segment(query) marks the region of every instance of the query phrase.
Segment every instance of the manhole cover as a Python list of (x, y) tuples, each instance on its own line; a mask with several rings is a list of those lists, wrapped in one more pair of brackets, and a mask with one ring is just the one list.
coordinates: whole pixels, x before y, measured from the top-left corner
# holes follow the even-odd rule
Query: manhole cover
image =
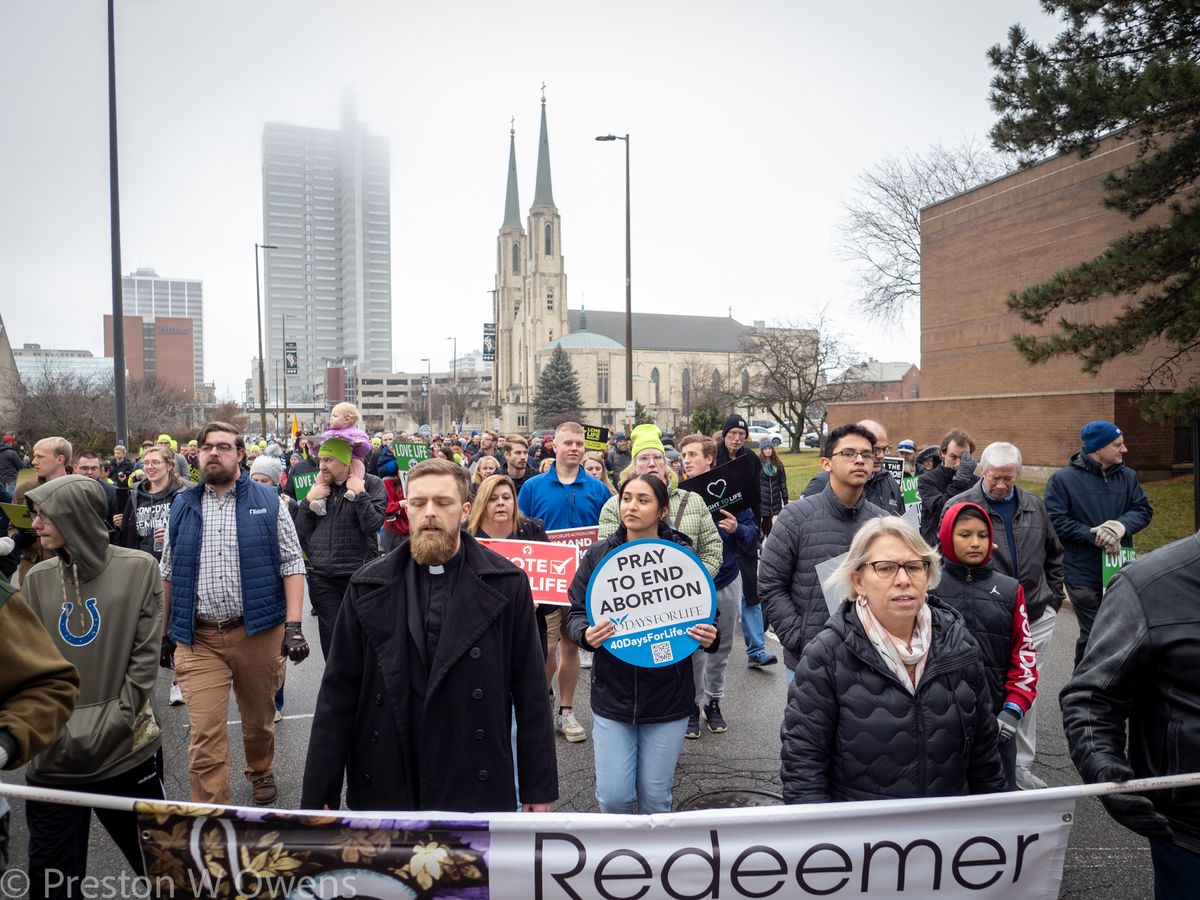
[(678, 807), (678, 811), (775, 806), (784, 805), (782, 797), (774, 793), (758, 790), (721, 790), (702, 793), (691, 798)]

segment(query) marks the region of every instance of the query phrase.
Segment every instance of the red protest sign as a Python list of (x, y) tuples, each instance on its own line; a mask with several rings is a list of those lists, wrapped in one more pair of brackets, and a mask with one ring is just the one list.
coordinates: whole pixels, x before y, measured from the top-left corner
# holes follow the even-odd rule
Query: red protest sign
[(578, 562), (578, 550), (572, 545), (530, 541), (482, 539), (480, 543), (509, 560), (527, 574), (535, 603), (565, 606), (569, 605), (568, 589), (575, 576)]
[(581, 551), (585, 550), (598, 540), (598, 526), (572, 528), (546, 531), (550, 541), (556, 544), (568, 544), (574, 546)]

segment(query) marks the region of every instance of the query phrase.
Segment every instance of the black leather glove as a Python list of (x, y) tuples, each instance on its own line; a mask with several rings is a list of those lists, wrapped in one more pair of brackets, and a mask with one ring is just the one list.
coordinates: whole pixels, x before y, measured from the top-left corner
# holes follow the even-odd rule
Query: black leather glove
[[(1111, 817), (1117, 822), (1132, 831), (1148, 838), (1154, 837), (1172, 839), (1173, 833), (1168, 820), (1161, 814), (1155, 811), (1152, 801), (1148, 797), (1134, 793), (1102, 795), (1100, 800)], [(1099, 773), (1098, 781), (1125, 781), (1134, 778), (1132, 770), (1109, 767)]]
[(300, 663), (309, 656), (310, 648), (303, 634), (301, 622), (285, 622), (285, 634), (281, 649), (281, 655), (285, 656), (294, 663)]
[(1014, 737), (1021, 718), (1012, 709), (1003, 708), (997, 717), (997, 723), (999, 731), (999, 744), (1002, 746)]
[(163, 635), (161, 642), (160, 663), (160, 667), (170, 669), (174, 668), (174, 661), (173, 657), (177, 644), (167, 635)]

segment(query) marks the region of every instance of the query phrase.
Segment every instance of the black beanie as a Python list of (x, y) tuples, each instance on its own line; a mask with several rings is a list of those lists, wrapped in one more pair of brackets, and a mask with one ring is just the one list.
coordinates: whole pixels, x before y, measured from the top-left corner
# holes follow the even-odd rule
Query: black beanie
[(727, 435), (732, 428), (740, 428), (748, 433), (749, 430), (745, 420), (743, 417), (735, 413), (729, 416), (726, 421), (723, 428), (723, 436)]

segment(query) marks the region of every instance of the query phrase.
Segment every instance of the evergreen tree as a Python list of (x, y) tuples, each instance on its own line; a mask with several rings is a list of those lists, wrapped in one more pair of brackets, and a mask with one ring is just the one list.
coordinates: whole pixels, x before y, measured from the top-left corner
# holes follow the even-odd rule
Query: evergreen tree
[[(1013, 336), (1014, 344), (1026, 359), (1035, 363), (1066, 354), (1079, 357), (1084, 371), (1096, 373), (1104, 363), (1126, 354), (1137, 354), (1159, 340), (1143, 384), (1175, 383), (1183, 365), (1200, 346), (1200, 269), (1197, 265), (1200, 223), (1200, 5), (1190, 0), (1042, 0), (1043, 8), (1062, 17), (1066, 27), (1045, 49), (1029, 40), (1019, 25), (1010, 29), (1007, 45), (997, 45), (988, 52), (994, 69), (991, 103), (1001, 116), (990, 133), (996, 148), (1016, 152), (1026, 165), (1050, 151), (1075, 152), (1084, 158), (1096, 150), (1102, 137), (1115, 132), (1139, 143), (1140, 156), (1130, 167), (1105, 179), (1106, 205), (1136, 221), (1150, 210), (1166, 211), (1165, 222), (1132, 230), (1113, 242), (1099, 257), (1056, 274), (1050, 281), (1009, 296), (1009, 307), (1030, 323), (1043, 324), (1057, 311), (1108, 296), (1133, 297), (1112, 321), (1060, 322), (1058, 333), (1049, 337)], [(1159, 414), (1200, 412), (1200, 384), (1192, 382), (1170, 397), (1148, 396), (1148, 409)]]
[(579, 420), (582, 401), (578, 378), (572, 367), (568, 356), (561, 346), (556, 346), (550, 359), (539, 376), (534, 405), (535, 416), (540, 427), (554, 427), (562, 421)]

